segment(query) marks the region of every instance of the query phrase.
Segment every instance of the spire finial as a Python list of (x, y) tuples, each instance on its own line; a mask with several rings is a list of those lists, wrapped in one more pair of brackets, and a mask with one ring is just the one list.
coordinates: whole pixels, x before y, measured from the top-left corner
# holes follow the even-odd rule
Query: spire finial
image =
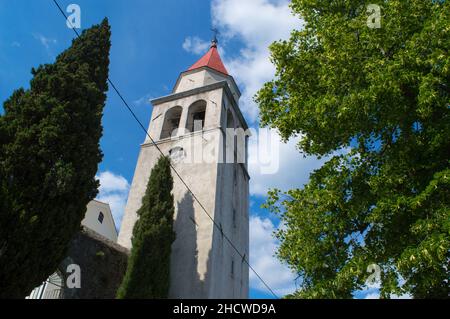
[(217, 47), (218, 42), (217, 35), (220, 34), (220, 33), (217, 28), (212, 28), (211, 30), (213, 33), (213, 38), (211, 42), (211, 47)]

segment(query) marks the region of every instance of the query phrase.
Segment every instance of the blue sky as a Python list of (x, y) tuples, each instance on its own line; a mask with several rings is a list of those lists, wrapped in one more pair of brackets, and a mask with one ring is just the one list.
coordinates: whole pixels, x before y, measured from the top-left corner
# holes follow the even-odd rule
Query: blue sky
[[(275, 71), (269, 60), (268, 45), (275, 40), (288, 37), (291, 29), (302, 27), (302, 20), (292, 16), (285, 0), (151, 0), (69, 0), (58, 0), (63, 8), (74, 2), (81, 7), (81, 27), (86, 28), (99, 22), (107, 15), (112, 27), (112, 40), (110, 76), (143, 124), (148, 125), (151, 113), (149, 99), (169, 94), (179, 74), (190, 66), (207, 50), (213, 24), (221, 32), (219, 48), (226, 66), (238, 83), (243, 94), (240, 105), (245, 117), (252, 127), (258, 128), (258, 110), (251, 98), (266, 80), (270, 80)], [(40, 64), (53, 62), (57, 54), (68, 48), (74, 35), (51, 0), (0, 0), (0, 101), (5, 101), (16, 88), (28, 87), (31, 76), (30, 69)], [(283, 145), (275, 134), (269, 153), (260, 155), (255, 140), (250, 149), (250, 155), (263, 158), (263, 162), (275, 163), (279, 168), (270, 174), (263, 174), (259, 163), (250, 164), (251, 185), (250, 252), (250, 263), (280, 296), (295, 290), (295, 275), (273, 257), (277, 244), (271, 235), (280, 222), (261, 208), (267, 189), (275, 187), (285, 190), (301, 186), (307, 182), (309, 173), (324, 163), (314, 158), (303, 158), (295, 148), (296, 138)], [(140, 145), (144, 139), (144, 134), (113, 91), (110, 90), (103, 117), (104, 135), (100, 143), (105, 157), (99, 168), (98, 176), (102, 184), (99, 199), (110, 203), (116, 222), (119, 226), (138, 155)], [(270, 294), (252, 274), (250, 298), (271, 298)]]

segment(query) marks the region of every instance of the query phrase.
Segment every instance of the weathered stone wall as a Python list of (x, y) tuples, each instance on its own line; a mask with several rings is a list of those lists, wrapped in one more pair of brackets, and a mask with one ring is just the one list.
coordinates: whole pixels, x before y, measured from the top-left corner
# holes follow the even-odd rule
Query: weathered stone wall
[(116, 292), (121, 283), (126, 270), (129, 251), (116, 243), (113, 242), (91, 230), (84, 228), (72, 241), (68, 253), (68, 257), (64, 260), (60, 266), (60, 273), (67, 275), (66, 270), (69, 265), (74, 264), (79, 265), (81, 272), (81, 288), (68, 288), (65, 284), (62, 295), (63, 299), (111, 299), (115, 298)]

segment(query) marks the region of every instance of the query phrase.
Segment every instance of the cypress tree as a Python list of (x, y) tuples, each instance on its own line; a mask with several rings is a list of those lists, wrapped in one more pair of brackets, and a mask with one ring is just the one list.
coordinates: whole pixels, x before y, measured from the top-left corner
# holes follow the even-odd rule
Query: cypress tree
[(28, 90), (18, 89), (4, 104), (5, 115), (0, 118), (0, 289), (0, 298), (23, 298), (52, 274), (63, 259), (71, 239), (79, 230), (86, 211), (86, 206), (97, 194), (98, 183), (95, 177), (102, 154), (98, 144), (102, 134), (101, 120), (106, 98), (108, 72), (109, 68), (110, 28), (106, 18), (102, 23), (84, 31), (81, 36), (73, 41), (71, 47), (57, 57), (54, 64), (47, 64), (32, 70), (33, 79)]
[(171, 246), (176, 237), (173, 228), (174, 202), (172, 193), (173, 185), (173, 180), (170, 169), (170, 160), (166, 157), (161, 157), (152, 171), (147, 187), (146, 193), (142, 200), (142, 207), (137, 211), (138, 219), (133, 229), (132, 248), (126, 274), (117, 294), (118, 299), (158, 299), (167, 298), (170, 281), (170, 266)]

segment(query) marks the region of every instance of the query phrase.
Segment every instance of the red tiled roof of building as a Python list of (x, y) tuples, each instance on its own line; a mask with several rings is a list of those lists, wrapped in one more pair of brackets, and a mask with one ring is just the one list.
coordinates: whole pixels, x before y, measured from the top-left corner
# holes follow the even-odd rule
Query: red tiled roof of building
[(200, 68), (205, 66), (227, 75), (228, 75), (228, 72), (223, 63), (220, 56), (217, 47), (217, 43), (213, 42), (208, 52), (193, 65), (188, 69), (188, 71)]

